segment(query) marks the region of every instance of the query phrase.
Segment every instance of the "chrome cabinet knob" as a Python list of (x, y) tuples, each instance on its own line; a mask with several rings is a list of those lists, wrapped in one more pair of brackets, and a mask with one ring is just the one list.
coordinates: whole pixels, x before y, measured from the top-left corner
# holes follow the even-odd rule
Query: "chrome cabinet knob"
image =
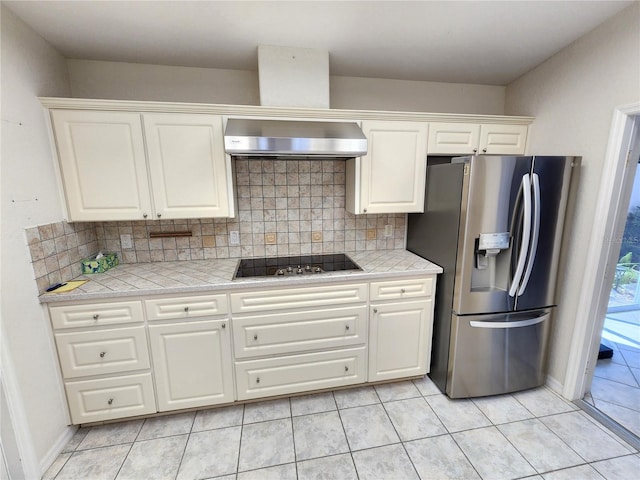
[(114, 400), (114, 398), (110, 398), (107, 403), (109, 404), (107, 405), (112, 405)]
[(100, 352), (99, 356), (102, 358), (104, 358), (106, 354), (106, 352), (102, 351), (104, 352)]
[(143, 219), (144, 217), (146, 219), (148, 216), (147, 212), (146, 214), (145, 212), (143, 215)]
[(406, 292), (405, 288), (401, 288), (400, 292), (403, 294)]
[(367, 210), (365, 207), (363, 210), (363, 213), (366, 213), (367, 211)]
[(374, 313), (377, 313), (378, 311), (377, 307), (376, 309), (375, 307), (373, 310)]
[(188, 312), (189, 311), (189, 307), (187, 306), (184, 307), (184, 312)]
[(227, 328), (226, 327), (226, 323), (223, 323), (222, 326), (223, 329)]
[(487, 152), (487, 148), (483, 148), (482, 150), (484, 154), (485, 153)]
[(260, 377), (256, 377), (256, 383), (260, 383)]
[(161, 218), (161, 214), (159, 212), (157, 215), (157, 218)]
[(349, 367), (347, 366), (343, 367), (345, 368), (345, 372), (348, 372), (349, 371)]
[(253, 337), (254, 341), (257, 341), (258, 339), (258, 335), (256, 334), (255, 333)]
[(346, 325), (345, 328), (348, 332), (350, 330), (350, 326), (348, 325)]
[(479, 150), (476, 148), (475, 147), (472, 151), (474, 152), (472, 153), (475, 153)]
[(98, 320), (99, 316), (99, 314), (94, 314), (93, 317), (94, 320)]

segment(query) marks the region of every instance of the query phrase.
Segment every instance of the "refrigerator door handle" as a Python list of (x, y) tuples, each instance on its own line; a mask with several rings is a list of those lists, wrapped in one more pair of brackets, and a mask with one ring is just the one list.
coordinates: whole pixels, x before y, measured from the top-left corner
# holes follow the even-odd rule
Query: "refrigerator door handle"
[(523, 274), (528, 251), (531, 233), (531, 189), (530, 176), (527, 172), (522, 178), (522, 182), (521, 186), (523, 194), (524, 204), (524, 217), (523, 234), (521, 242), (516, 271), (513, 276), (510, 288), (508, 293), (510, 297), (514, 297), (518, 290)]
[(499, 322), (477, 321), (469, 321), (470, 326), (478, 328), (487, 328), (506, 329), (524, 327), (534, 325), (540, 323), (546, 320), (551, 314), (547, 313), (538, 317), (530, 319), (518, 321), (510, 322)]
[(540, 215), (541, 205), (540, 190), (539, 177), (537, 173), (532, 173), (532, 180), (534, 196), (534, 213), (533, 230), (531, 244), (527, 261), (527, 266), (521, 286), (518, 292), (518, 296), (521, 296), (526, 290), (533, 267), (538, 245), (540, 226)]

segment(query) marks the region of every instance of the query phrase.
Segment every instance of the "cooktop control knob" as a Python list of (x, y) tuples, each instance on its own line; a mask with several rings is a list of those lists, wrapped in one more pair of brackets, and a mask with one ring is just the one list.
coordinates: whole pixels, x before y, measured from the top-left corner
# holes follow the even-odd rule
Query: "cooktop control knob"
[(298, 275), (299, 274), (303, 274), (303, 269), (300, 267), (298, 267), (296, 271)]
[(315, 267), (314, 272), (317, 273), (321, 273), (322, 271), (320, 267)]
[(285, 275), (285, 273), (284, 269), (278, 269), (277, 271), (277, 275), (282, 276), (280, 275)]
[(306, 265), (305, 267), (305, 271), (309, 272), (310, 270), (311, 272), (311, 267), (310, 265)]
[(287, 268), (287, 272), (292, 273), (293, 270), (291, 266), (288, 266)]

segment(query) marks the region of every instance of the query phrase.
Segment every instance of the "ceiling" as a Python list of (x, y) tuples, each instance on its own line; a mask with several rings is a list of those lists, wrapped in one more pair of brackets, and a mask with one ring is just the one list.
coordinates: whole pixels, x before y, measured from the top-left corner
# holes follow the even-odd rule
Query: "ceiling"
[(608, 0), (534, 1), (294, 1), (52, 1), (2, 1), (19, 17), (49, 42), (67, 58), (229, 69), (257, 70), (257, 46), (261, 44), (329, 50), (331, 75), (496, 85), (508, 84), (633, 2)]

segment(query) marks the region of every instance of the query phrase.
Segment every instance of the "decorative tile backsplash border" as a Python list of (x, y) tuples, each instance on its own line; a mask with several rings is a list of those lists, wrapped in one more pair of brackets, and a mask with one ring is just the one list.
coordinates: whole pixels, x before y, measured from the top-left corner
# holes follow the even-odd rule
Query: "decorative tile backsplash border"
[(99, 247), (97, 242), (95, 225), (91, 223), (74, 223), (58, 222), (51, 224), (28, 228), (25, 232), (32, 260), (32, 264), (39, 293), (43, 292), (51, 285), (77, 277), (81, 274), (81, 260), (97, 253)]
[[(42, 293), (48, 286), (80, 275), (80, 260), (100, 252), (117, 252), (121, 263), (132, 263), (206, 259), (272, 256), (403, 249), (407, 214), (353, 215), (345, 210), (345, 160), (234, 160), (237, 200), (237, 217), (232, 218), (71, 223), (62, 222), (26, 229), (38, 290)], [(191, 236), (151, 238), (151, 233), (190, 232)], [(239, 232), (240, 245), (230, 245), (230, 232)], [(123, 235), (130, 236), (131, 248), (124, 248), (120, 240)]]

